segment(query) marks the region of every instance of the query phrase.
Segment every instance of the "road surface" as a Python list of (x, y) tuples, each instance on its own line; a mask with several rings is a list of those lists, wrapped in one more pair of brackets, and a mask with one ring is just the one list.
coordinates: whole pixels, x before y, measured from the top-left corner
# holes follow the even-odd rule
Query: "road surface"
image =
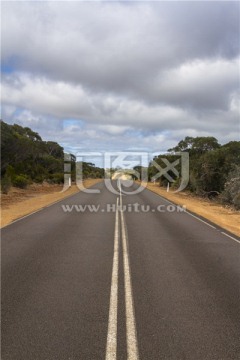
[[(93, 187), (101, 191), (97, 195), (81, 192), (20, 220), (2, 229), (2, 360), (9, 360), (160, 360), (223, 360), (240, 359), (239, 339), (240, 309), (239, 303), (240, 285), (240, 239), (171, 204), (159, 196), (147, 190), (133, 195), (123, 195), (125, 190), (134, 190), (136, 186), (126, 187), (123, 181), (120, 194), (114, 194), (108, 191), (102, 182)], [(119, 184), (114, 180), (113, 187), (118, 191)]]

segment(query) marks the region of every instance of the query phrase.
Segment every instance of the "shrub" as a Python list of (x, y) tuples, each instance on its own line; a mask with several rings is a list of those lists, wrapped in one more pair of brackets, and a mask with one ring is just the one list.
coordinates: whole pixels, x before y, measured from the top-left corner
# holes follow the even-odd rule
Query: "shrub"
[(236, 166), (234, 170), (230, 173), (227, 182), (225, 183), (225, 187), (223, 193), (221, 194), (221, 198), (223, 203), (227, 203), (233, 205), (236, 209), (240, 209), (240, 166)]
[(13, 183), (14, 186), (17, 187), (21, 188), (23, 189), (27, 187), (28, 183), (28, 178), (24, 175), (20, 174), (22, 175), (17, 175), (14, 180)]
[(10, 178), (10, 179), (12, 183), (15, 177), (16, 176), (15, 171), (13, 167), (14, 166), (8, 165), (6, 169), (6, 176)]
[(48, 182), (54, 184), (52, 183), (59, 184), (65, 183), (64, 182), (64, 177), (63, 173), (54, 173), (55, 174), (51, 174), (49, 177)]
[(5, 175), (1, 180), (1, 191), (3, 194), (7, 194), (8, 193), (10, 189), (12, 184), (11, 182), (11, 178), (7, 175), (5, 173)]
[(35, 175), (34, 182), (41, 184), (42, 184), (45, 179), (45, 176), (43, 175), (37, 175), (36, 177)]

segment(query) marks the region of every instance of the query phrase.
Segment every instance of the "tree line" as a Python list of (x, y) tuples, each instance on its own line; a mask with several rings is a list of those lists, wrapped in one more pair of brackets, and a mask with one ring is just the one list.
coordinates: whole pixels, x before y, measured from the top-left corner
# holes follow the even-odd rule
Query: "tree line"
[[(64, 182), (64, 149), (57, 142), (51, 141), (44, 141), (39, 134), (28, 127), (23, 127), (17, 124), (10, 125), (1, 120), (1, 190), (6, 194), (12, 185), (23, 188), (32, 182), (39, 183), (46, 181), (53, 184), (59, 184)], [(99, 178), (104, 176), (104, 170), (95, 166), (94, 164), (82, 162), (83, 178)], [(74, 155), (70, 154), (70, 164), (72, 180), (75, 181), (75, 173), (76, 159)]]
[[(217, 139), (213, 137), (188, 137), (180, 141), (176, 146), (168, 150), (167, 154), (163, 154), (156, 156), (153, 160), (163, 168), (166, 166), (163, 159), (167, 159), (171, 163), (175, 161), (180, 156), (175, 153), (184, 152), (189, 152), (189, 180), (187, 189), (199, 196), (211, 198), (217, 196), (224, 203), (233, 205), (235, 208), (240, 209), (240, 141), (232, 141), (223, 145), (219, 144)], [(174, 181), (170, 183), (172, 188), (178, 188), (181, 181), (181, 176), (177, 176), (174, 172), (170, 171), (170, 175)], [(158, 171), (151, 161), (148, 168), (148, 176), (151, 180)], [(168, 182), (166, 178), (162, 177), (159, 181), (159, 186), (167, 186)], [(175, 167), (181, 174), (180, 164)]]
[[(153, 161), (149, 163), (147, 170), (149, 182), (159, 171), (154, 164), (158, 164), (162, 169), (166, 167), (166, 159), (170, 164), (179, 159), (179, 152), (188, 152), (189, 156), (189, 180), (187, 189), (197, 195), (211, 198), (217, 196), (222, 202), (235, 206), (235, 208), (240, 209), (240, 141), (232, 141), (222, 146), (215, 137), (191, 137), (187, 136), (165, 154), (161, 154), (154, 157)], [(43, 141), (39, 134), (35, 132), (28, 127), (23, 127), (17, 124), (9, 125), (1, 120), (1, 191), (7, 193), (12, 185), (24, 188), (31, 182), (41, 183), (46, 180), (49, 183), (64, 183), (64, 149), (57, 142), (49, 141)], [(83, 178), (103, 178), (105, 174), (103, 168), (96, 167), (93, 163), (83, 162), (82, 167)], [(172, 180), (170, 184), (173, 189), (177, 189), (182, 180), (174, 171), (170, 170), (168, 173)], [(75, 181), (76, 157), (70, 153), (70, 165), (72, 180)], [(169, 180), (163, 176), (159, 180), (159, 186), (168, 186)], [(181, 163), (175, 167), (181, 175)], [(139, 172), (141, 167), (137, 165), (134, 169)]]

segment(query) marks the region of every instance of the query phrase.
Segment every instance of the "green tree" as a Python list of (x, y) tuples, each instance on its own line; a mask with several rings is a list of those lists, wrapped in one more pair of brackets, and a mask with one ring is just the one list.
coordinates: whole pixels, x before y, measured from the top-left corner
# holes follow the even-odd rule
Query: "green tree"
[[(24, 175), (30, 180), (39, 182), (49, 178), (49, 174), (58, 173), (63, 172), (63, 148), (55, 142), (46, 142), (42, 140), (39, 134), (26, 127), (25, 128), (17, 124), (11, 125), (4, 123), (6, 122), (1, 121), (1, 136), (2, 140), (1, 145), (1, 174), (3, 178), (5, 174), (9, 175), (9, 169), (11, 168), (14, 173), (14, 178), (19, 175)], [(9, 177), (13, 179), (13, 175)]]

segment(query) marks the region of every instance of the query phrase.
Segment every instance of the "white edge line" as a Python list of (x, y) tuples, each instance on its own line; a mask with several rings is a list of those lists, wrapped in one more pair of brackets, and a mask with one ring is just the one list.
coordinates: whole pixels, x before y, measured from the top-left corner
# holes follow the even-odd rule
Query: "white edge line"
[[(193, 214), (186, 210), (185, 212), (184, 210), (184, 212), (198, 220), (204, 223), (210, 227), (217, 230), (217, 228), (207, 222), (203, 220), (197, 216), (193, 215)], [(148, 190), (155, 194), (161, 198), (165, 201), (175, 206), (177, 206), (177, 205), (160, 195), (153, 191), (147, 188), (147, 190)], [(240, 243), (240, 241), (224, 232), (221, 231), (222, 234), (226, 236), (239, 243)]]
[(224, 232), (221, 231), (222, 234), (226, 236), (239, 243), (240, 243), (240, 241), (233, 237)]
[(0, 230), (13, 224), (30, 216), (45, 209), (50, 207), (64, 200), (74, 196), (77, 194), (83, 192), (80, 190), (75, 193), (67, 196), (54, 202), (42, 207), (41, 208), (34, 211), (21, 217), (14, 220), (8, 224), (5, 225), (0, 228)]
[[(184, 212), (198, 220), (202, 222), (210, 227), (214, 229), (216, 229), (216, 227), (212, 225), (198, 217), (199, 216), (194, 215), (188, 211), (186, 209)], [(175, 206), (181, 206), (183, 205), (178, 205), (172, 202), (167, 199), (166, 199), (160, 195), (152, 191), (152, 192), (160, 197), (165, 201)]]
[(108, 326), (107, 341), (106, 350), (106, 355), (105, 360), (117, 360), (117, 326), (118, 304), (118, 271), (119, 265), (118, 267), (119, 261), (119, 214), (118, 210), (119, 198), (117, 198), (116, 209), (115, 223), (114, 244), (114, 253), (113, 258), (112, 277), (111, 283), (110, 300), (109, 315)]
[(197, 216), (196, 216), (191, 213), (187, 211), (185, 211), (187, 214), (193, 217), (202, 222), (210, 227), (214, 229), (216, 229), (216, 227), (203, 220)]
[(39, 212), (45, 208), (43, 207), (41, 208), (23, 216), (12, 221), (8, 224), (5, 225), (0, 228), (1, 229), (5, 228), (15, 223), (28, 217), (38, 212)]

